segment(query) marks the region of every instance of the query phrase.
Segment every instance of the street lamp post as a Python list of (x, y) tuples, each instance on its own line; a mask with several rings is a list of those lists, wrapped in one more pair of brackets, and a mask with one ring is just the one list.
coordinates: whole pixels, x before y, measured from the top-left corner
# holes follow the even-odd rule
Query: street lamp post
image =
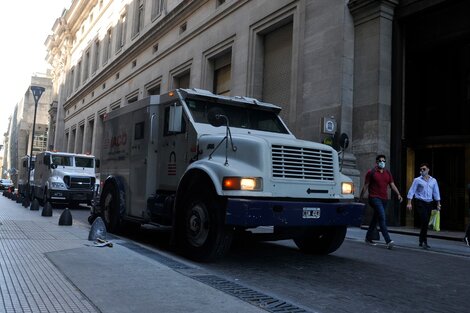
[(33, 121), (33, 125), (31, 142), (31, 146), (29, 159), (28, 170), (28, 182), (27, 186), (28, 190), (26, 192), (28, 200), (29, 200), (30, 196), (29, 192), (31, 191), (30, 184), (31, 166), (32, 162), (33, 150), (34, 141), (35, 129), (36, 120), (37, 108), (39, 100), (45, 90), (45, 88), (38, 86), (31, 86), (30, 88), (32, 92), (34, 98), (35, 106)]

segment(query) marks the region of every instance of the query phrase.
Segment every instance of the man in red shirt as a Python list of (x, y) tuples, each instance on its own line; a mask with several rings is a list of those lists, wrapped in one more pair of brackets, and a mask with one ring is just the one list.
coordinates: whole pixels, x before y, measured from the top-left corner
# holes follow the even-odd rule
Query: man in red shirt
[(385, 210), (388, 200), (388, 185), (396, 193), (400, 202), (403, 200), (394, 182), (392, 174), (386, 169), (385, 170), (386, 159), (384, 155), (378, 155), (376, 158), (376, 166), (372, 169), (368, 171), (365, 177), (365, 182), (360, 194), (360, 198), (363, 198), (366, 188), (368, 191), (368, 200), (369, 204), (374, 210), (372, 219), (371, 221), (366, 235), (365, 242), (372, 245), (377, 245), (371, 238), (371, 234), (376, 228), (377, 222), (379, 223), (380, 229), (385, 240), (388, 249), (393, 249), (394, 242), (390, 238), (387, 228), (385, 214)]

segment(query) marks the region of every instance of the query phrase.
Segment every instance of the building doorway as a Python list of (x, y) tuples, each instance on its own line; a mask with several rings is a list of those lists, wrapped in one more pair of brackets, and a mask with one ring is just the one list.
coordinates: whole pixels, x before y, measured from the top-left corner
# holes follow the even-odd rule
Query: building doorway
[[(466, 204), (465, 199), (466, 186), (465, 151), (465, 147), (447, 147), (428, 147), (416, 149), (413, 167), (416, 176), (419, 176), (418, 169), (421, 163), (429, 163), (431, 170), (430, 174), (438, 180), (441, 196), (441, 202), (442, 206), (441, 215), (441, 229), (448, 230), (456, 230), (460, 231), (464, 229), (465, 223)], [(419, 228), (419, 218), (415, 209), (414, 214), (414, 226)]]
[[(401, 179), (409, 189), (412, 179), (418, 175), (417, 169), (422, 162), (430, 163), (432, 176), (438, 179), (442, 199), (441, 228), (445, 230), (463, 231), (468, 219), (469, 205), (467, 195), (467, 186), (470, 182), (470, 124), (468, 120), (470, 113), (470, 20), (467, 15), (470, 9), (470, 1), (439, 1), (435, 3), (419, 0), (421, 7), (403, 4), (398, 11), (399, 29), (395, 72), (399, 73), (395, 82), (397, 93), (397, 103), (403, 103), (396, 110), (395, 121), (396, 137), (401, 136), (401, 144), (396, 155), (406, 156), (406, 168), (401, 168)], [(415, 214), (412, 221), (407, 220), (405, 224), (417, 226), (419, 220)], [(406, 209), (401, 205), (401, 217), (410, 215), (404, 214)]]

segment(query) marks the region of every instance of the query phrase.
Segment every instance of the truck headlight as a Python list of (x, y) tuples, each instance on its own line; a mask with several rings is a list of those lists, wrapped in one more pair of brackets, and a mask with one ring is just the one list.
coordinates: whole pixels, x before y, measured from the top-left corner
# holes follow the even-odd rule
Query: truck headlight
[(57, 189), (57, 188), (66, 189), (66, 185), (64, 183), (60, 182), (52, 182), (51, 184), (52, 188)]
[(224, 177), (223, 180), (222, 184), (223, 190), (235, 190), (256, 191), (262, 191), (263, 188), (262, 183), (262, 178), (258, 177)]
[(354, 192), (354, 186), (352, 182), (342, 182), (341, 189), (342, 194), (353, 194)]

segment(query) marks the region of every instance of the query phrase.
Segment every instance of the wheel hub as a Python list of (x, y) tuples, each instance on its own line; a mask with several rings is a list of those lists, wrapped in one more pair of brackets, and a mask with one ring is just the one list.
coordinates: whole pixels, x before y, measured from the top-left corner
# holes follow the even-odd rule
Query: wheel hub
[(208, 237), (209, 233), (209, 225), (207, 209), (202, 204), (197, 204), (192, 207), (190, 215), (188, 221), (188, 227), (189, 231), (188, 234), (188, 238), (192, 245), (198, 247), (202, 246), (206, 241)]

